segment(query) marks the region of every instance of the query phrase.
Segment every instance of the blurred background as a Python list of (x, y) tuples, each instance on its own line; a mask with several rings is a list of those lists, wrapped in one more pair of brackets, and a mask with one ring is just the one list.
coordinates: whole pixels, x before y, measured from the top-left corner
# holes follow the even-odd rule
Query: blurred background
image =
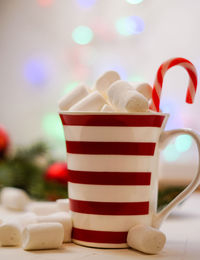
[[(200, 72), (200, 41), (199, 30), (200, 18), (199, 14), (200, 6), (200, 1), (177, 0), (160, 1), (156, 0), (39, 0), (0, 0), (0, 123), (9, 137), (12, 148), (31, 145), (39, 141), (48, 143), (53, 157), (60, 160), (64, 160), (66, 155), (63, 131), (58, 115), (58, 100), (82, 81), (92, 87), (99, 76), (108, 69), (116, 70), (124, 80), (140, 82), (147, 82), (152, 85), (158, 68), (164, 61), (172, 57), (183, 57), (190, 60)], [(185, 103), (188, 76), (182, 67), (175, 67), (168, 72), (165, 77), (161, 101), (161, 111), (171, 113), (166, 129), (172, 129), (185, 127), (200, 131), (199, 111), (200, 107), (198, 87), (194, 104), (190, 105)], [(196, 147), (190, 136), (184, 135), (173, 139), (161, 154), (161, 174), (164, 179), (176, 184), (191, 179), (197, 166), (197, 152)]]

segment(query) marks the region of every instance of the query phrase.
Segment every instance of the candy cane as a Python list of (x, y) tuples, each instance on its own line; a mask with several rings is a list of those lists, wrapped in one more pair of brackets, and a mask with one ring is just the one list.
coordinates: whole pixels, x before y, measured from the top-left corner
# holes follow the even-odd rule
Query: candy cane
[(186, 102), (189, 103), (193, 103), (196, 92), (197, 84), (197, 72), (194, 66), (191, 62), (186, 59), (182, 58), (172, 58), (163, 63), (159, 68), (157, 72), (156, 78), (154, 84), (152, 94), (152, 100), (150, 105), (150, 109), (151, 109), (158, 112), (159, 110), (161, 91), (162, 91), (163, 79), (166, 72), (172, 67), (178, 65), (183, 67), (188, 72), (189, 76), (189, 82), (187, 90), (186, 98)]

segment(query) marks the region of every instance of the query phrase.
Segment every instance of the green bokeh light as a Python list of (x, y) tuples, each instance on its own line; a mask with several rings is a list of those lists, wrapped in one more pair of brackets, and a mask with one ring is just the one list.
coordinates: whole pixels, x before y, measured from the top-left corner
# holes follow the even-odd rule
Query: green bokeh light
[(138, 4), (144, 1), (142, 0), (127, 0), (125, 1), (131, 4)]
[(128, 76), (128, 81), (133, 82), (139, 82), (137, 83), (145, 82), (145, 79), (143, 77), (139, 76), (130, 76), (129, 78)]
[(121, 35), (128, 36), (132, 34), (132, 29), (129, 23), (128, 22), (128, 17), (123, 17), (119, 19), (118, 19), (115, 26), (116, 26), (116, 29)]
[(119, 34), (126, 36), (138, 34), (142, 33), (144, 29), (144, 21), (138, 16), (128, 16), (126, 17), (122, 17), (116, 21), (115, 27)]
[(191, 148), (192, 144), (192, 137), (190, 135), (184, 134), (185, 135), (181, 135), (176, 138), (175, 143), (176, 150), (179, 152), (185, 152), (189, 150)]
[(65, 140), (64, 135), (63, 127), (60, 119), (58, 114), (54, 113), (56, 114), (47, 114), (44, 118), (42, 124), (43, 129), (45, 133), (47, 136), (48, 137), (55, 140), (60, 140), (64, 141)]
[(165, 160), (169, 162), (173, 162), (177, 160), (180, 156), (180, 154), (176, 149), (175, 145), (173, 144), (169, 144), (165, 149), (163, 153), (164, 157)]
[(79, 85), (80, 85), (80, 82), (78, 81), (71, 81), (73, 82), (68, 82), (70, 83), (66, 84), (64, 89), (63, 94), (66, 94), (73, 90), (73, 89)]
[(89, 27), (85, 26), (79, 26), (77, 27), (76, 27), (72, 33), (72, 37), (75, 42), (81, 45), (84, 45), (90, 43), (93, 38), (93, 33), (91, 29)]

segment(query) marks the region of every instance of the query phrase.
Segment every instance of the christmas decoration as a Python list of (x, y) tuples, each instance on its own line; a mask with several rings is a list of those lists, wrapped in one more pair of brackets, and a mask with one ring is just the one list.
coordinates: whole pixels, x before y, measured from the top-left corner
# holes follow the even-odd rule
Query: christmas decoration
[[(14, 154), (11, 154), (3, 159), (0, 163), (0, 188), (8, 186), (13, 187), (20, 188), (26, 191), (32, 198), (44, 200), (54, 200), (60, 198), (67, 198), (67, 182), (59, 182), (51, 180), (52, 181), (47, 181), (45, 174), (49, 166), (55, 163), (55, 159), (53, 159), (50, 153), (49, 148), (45, 142), (39, 142), (31, 146), (23, 148), (18, 148)], [(62, 174), (66, 173), (66, 165), (64, 170), (64, 165), (62, 169)], [(58, 178), (61, 180), (65, 177), (63, 176)], [(52, 175), (52, 170), (50, 167)]]
[(49, 166), (45, 174), (45, 176), (46, 180), (60, 183), (66, 185), (68, 182), (68, 177), (67, 164), (63, 162), (56, 162)]
[[(8, 186), (20, 188), (25, 190), (32, 198), (42, 200), (55, 200), (59, 198), (68, 198), (68, 188), (67, 190), (68, 177), (67, 164), (63, 162), (57, 162), (50, 154), (49, 148), (45, 142), (39, 142), (34, 144), (29, 147), (22, 148), (18, 148), (15, 153), (6, 157), (6, 155), (0, 162), (0, 188)], [(158, 195), (158, 208), (161, 209), (166, 205), (180, 192), (185, 188), (181, 186), (176, 186), (174, 187), (169, 187), (161, 188)]]
[(9, 145), (9, 137), (5, 129), (0, 125), (0, 160), (3, 156), (4, 157)]

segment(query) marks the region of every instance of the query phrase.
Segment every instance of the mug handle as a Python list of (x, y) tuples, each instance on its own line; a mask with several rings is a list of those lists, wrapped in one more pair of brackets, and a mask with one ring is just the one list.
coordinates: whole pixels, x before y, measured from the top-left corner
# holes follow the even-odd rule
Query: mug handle
[(196, 142), (198, 150), (199, 155), (199, 159), (198, 168), (196, 175), (188, 186), (178, 195), (164, 208), (158, 213), (154, 214), (152, 226), (156, 228), (159, 228), (162, 223), (168, 216), (171, 213), (172, 209), (180, 203), (187, 197), (196, 189), (200, 182), (200, 135), (196, 132), (192, 130), (188, 129), (176, 129), (174, 130), (164, 131), (161, 135), (159, 142), (160, 143), (164, 142), (167, 138), (177, 134), (186, 134), (191, 136)]

